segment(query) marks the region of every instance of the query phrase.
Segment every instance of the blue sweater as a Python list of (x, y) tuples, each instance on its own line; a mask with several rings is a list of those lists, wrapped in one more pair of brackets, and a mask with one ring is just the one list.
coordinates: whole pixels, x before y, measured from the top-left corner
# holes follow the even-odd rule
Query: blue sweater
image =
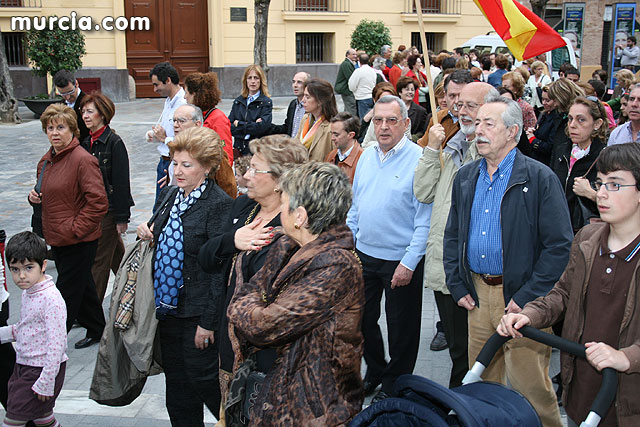
[(413, 271), (424, 255), (430, 226), (431, 204), (420, 203), (415, 197), (413, 191), (414, 172), (422, 152), (421, 147), (406, 139), (405, 145), (382, 164), (375, 146), (366, 149), (361, 156), (355, 174), (353, 186), (353, 202), (347, 217), (347, 225), (351, 228), (356, 240), (356, 248), (367, 255), (383, 260), (400, 261), (406, 267)]

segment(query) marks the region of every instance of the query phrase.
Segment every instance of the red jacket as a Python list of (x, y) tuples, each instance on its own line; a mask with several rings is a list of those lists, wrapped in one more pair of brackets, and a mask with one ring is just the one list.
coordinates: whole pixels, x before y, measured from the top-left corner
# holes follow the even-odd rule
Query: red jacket
[(108, 201), (102, 176), (96, 159), (79, 145), (78, 139), (74, 138), (70, 144), (62, 150), (53, 156), (51, 148), (40, 160), (37, 167), (38, 177), (45, 160), (48, 160), (44, 173), (41, 190), (42, 198), (42, 219), (43, 231), (46, 242), (52, 246), (67, 246), (83, 242), (88, 242), (98, 239), (101, 235), (101, 222), (108, 209)]
[(205, 118), (204, 121), (203, 126), (214, 130), (224, 142), (224, 150), (227, 154), (230, 165), (233, 165), (233, 141), (230, 126), (230, 122), (226, 115), (218, 108), (214, 108), (204, 113)]

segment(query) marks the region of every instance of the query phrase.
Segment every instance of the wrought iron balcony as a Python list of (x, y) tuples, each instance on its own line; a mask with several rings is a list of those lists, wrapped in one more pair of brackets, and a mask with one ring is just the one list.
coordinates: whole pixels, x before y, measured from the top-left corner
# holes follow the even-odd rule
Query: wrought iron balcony
[[(422, 14), (439, 14), (456, 15), (461, 14), (461, 0), (421, 0), (422, 10)], [(413, 14), (417, 13), (415, 5), (415, 0), (406, 0), (405, 13)]]
[(35, 8), (42, 8), (42, 0), (0, 0), (0, 7), (14, 7)]
[(285, 0), (284, 5), (284, 11), (291, 12), (349, 12), (350, 0)]

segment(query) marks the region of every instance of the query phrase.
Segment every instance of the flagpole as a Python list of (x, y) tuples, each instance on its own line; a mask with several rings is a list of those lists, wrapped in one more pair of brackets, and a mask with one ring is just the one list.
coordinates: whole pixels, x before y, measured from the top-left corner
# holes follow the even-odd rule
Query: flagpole
[[(423, 49), (423, 62), (425, 66), (428, 86), (430, 103), (431, 107), (433, 124), (438, 124), (437, 110), (435, 97), (435, 93), (430, 67), (430, 63), (427, 45), (422, 12), (421, 0), (414, 0), (417, 13), (418, 21), (420, 32), (421, 41)], [(415, 77), (419, 80), (419, 76)]]

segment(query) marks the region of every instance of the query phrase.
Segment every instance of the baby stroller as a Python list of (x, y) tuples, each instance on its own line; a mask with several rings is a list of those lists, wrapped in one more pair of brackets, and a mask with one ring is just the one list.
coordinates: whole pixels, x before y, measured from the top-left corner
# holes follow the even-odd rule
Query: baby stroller
[[(508, 427), (533, 427), (542, 426), (535, 411), (526, 398), (519, 393), (500, 384), (482, 381), (480, 376), (491, 361), (499, 348), (510, 339), (496, 333), (485, 344), (474, 365), (463, 380), (463, 385), (453, 389), (449, 389), (427, 379), (414, 375), (402, 375), (394, 385), (394, 396), (370, 406), (357, 415), (350, 423), (350, 427), (401, 427), (425, 426), (440, 427), (458, 426), (463, 427), (489, 427), (493, 426)], [(617, 374), (612, 368), (602, 370), (603, 378), (602, 386), (591, 407), (591, 411), (580, 427), (596, 427), (615, 398), (617, 383)], [(584, 346), (538, 330), (530, 327), (524, 327), (519, 331), (527, 338), (552, 346), (581, 358), (586, 358)]]

